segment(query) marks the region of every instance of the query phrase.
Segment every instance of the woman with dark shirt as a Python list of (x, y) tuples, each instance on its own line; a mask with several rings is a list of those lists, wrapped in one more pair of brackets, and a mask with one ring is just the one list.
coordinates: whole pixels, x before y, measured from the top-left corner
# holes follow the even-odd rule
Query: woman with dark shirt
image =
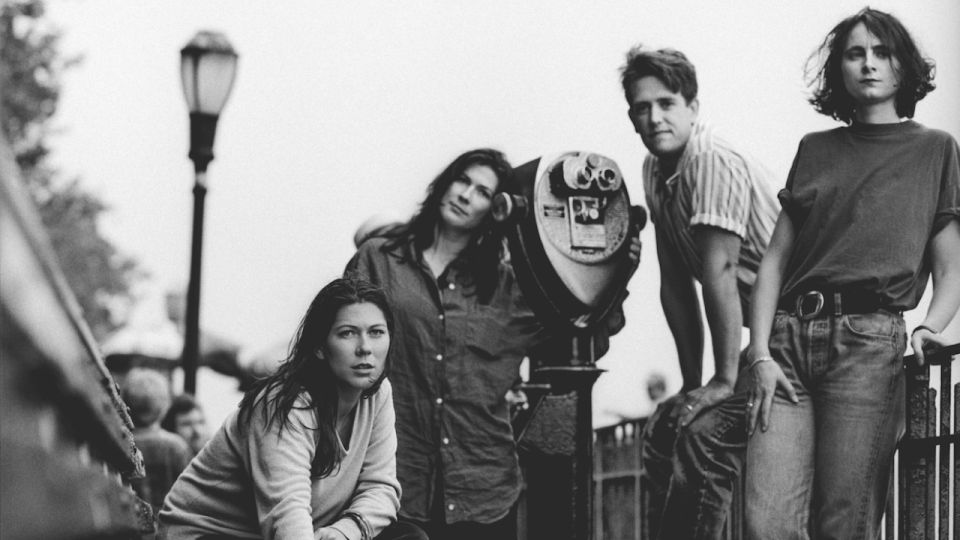
[[(517, 380), (524, 352), (549, 338), (521, 296), (511, 267), (504, 259), (502, 233), (490, 215), (492, 199), (499, 192), (514, 192), (511, 167), (500, 152), (484, 148), (464, 153), (447, 166), (430, 185), (420, 210), (410, 221), (363, 242), (347, 267), (383, 286), (398, 317), (391, 378), (395, 390), (398, 442), (398, 475), (403, 491), (400, 518), (417, 524), (434, 540), (505, 539), (516, 538), (516, 518), (511, 512), (521, 490), (521, 477), (506, 396)], [(639, 239), (631, 247), (631, 260), (639, 262)]]

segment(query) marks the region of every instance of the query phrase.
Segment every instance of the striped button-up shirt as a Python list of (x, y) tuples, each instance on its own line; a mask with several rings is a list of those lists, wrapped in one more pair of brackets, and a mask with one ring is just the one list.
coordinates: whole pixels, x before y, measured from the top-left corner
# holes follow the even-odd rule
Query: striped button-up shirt
[(677, 165), (676, 172), (668, 178), (661, 176), (659, 159), (651, 153), (646, 157), (643, 168), (644, 189), (651, 219), (660, 234), (680, 255), (689, 271), (699, 282), (702, 278), (702, 264), (693, 236), (693, 228), (702, 224), (736, 233), (741, 239), (738, 273), (738, 286), (743, 306), (749, 306), (751, 291), (761, 259), (771, 236), (779, 211), (779, 205), (772, 189), (773, 174), (758, 161), (715, 134), (711, 126), (698, 121)]

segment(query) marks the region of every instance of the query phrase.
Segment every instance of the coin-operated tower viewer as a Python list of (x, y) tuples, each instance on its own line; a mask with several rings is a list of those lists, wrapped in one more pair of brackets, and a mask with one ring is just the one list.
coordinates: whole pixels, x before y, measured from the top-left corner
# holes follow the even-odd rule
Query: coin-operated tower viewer
[(594, 363), (609, 349), (608, 336), (623, 327), (622, 303), (626, 295), (626, 285), (637, 265), (629, 257), (631, 241), (646, 224), (646, 211), (640, 206), (631, 207), (620, 169), (614, 161), (597, 153), (574, 151), (538, 158), (514, 169), (520, 195), (499, 194), (494, 201), (494, 219), (507, 223), (511, 262), (525, 300), (556, 338), (546, 346), (529, 354), (531, 360), (530, 381), (522, 386), (531, 399), (531, 407), (514, 417), (514, 427), (527, 480), (526, 505), (529, 538), (593, 539), (592, 488), (593, 445), (591, 387), (602, 372)]

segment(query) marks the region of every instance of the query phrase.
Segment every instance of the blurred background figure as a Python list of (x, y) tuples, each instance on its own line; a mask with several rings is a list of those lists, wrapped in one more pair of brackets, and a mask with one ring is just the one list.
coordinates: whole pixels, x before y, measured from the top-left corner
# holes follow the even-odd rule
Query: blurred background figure
[(194, 398), (188, 394), (182, 394), (173, 398), (172, 402), (160, 425), (165, 430), (181, 436), (188, 444), (194, 457), (203, 447), (209, 439), (210, 435), (206, 417), (203, 410)]
[(659, 372), (654, 372), (649, 375), (646, 382), (646, 386), (649, 398), (654, 407), (665, 399), (667, 392), (667, 381), (665, 376)]
[(131, 484), (138, 497), (150, 504), (156, 516), (162, 506), (163, 500), (176, 479), (186, 467), (192, 457), (190, 447), (184, 439), (161, 428), (160, 423), (170, 406), (171, 402), (169, 380), (158, 371), (142, 368), (132, 368), (126, 377), (121, 392), (122, 398), (130, 410), (130, 416), (134, 426), (133, 434), (135, 443), (142, 453), (146, 474), (145, 478), (132, 480)]

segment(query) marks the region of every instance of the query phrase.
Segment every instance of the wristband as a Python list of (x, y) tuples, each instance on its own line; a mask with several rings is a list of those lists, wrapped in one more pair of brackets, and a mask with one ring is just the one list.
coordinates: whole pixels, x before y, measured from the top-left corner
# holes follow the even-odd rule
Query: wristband
[(748, 368), (749, 369), (751, 369), (758, 364), (767, 361), (772, 361), (774, 360), (772, 356), (761, 356), (756, 359), (752, 361)]
[(363, 516), (355, 512), (349, 511), (342, 514), (340, 518), (346, 517), (354, 521), (361, 533), (361, 540), (373, 540), (372, 530), (369, 524)]
[(326, 527), (334, 530), (340, 533), (346, 540), (350, 540), (350, 539), (346, 534), (346, 533), (341, 530), (334, 525), (329, 525)]
[(925, 325), (919, 325), (911, 332), (911, 336), (913, 336), (917, 331), (922, 330), (926, 330), (930, 332), (935, 335), (937, 335), (940, 333)]

